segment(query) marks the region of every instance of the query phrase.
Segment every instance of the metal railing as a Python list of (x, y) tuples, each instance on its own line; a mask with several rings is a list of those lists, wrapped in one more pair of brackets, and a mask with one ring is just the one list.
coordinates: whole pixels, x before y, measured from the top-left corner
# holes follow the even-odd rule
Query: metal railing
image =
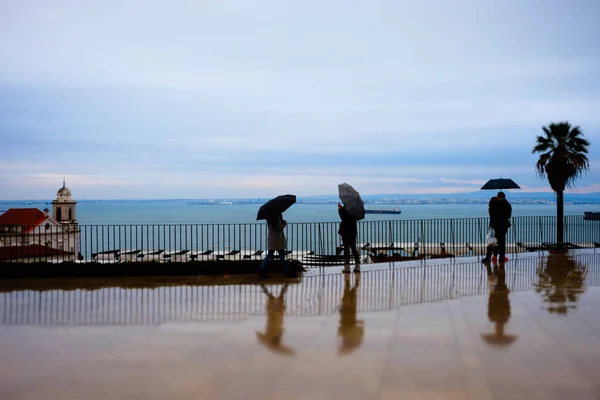
[[(201, 280), (194, 284), (167, 286), (160, 280), (146, 279), (145, 286), (130, 288), (117, 286), (124, 280), (112, 279), (105, 281), (108, 287), (93, 289), (79, 288), (68, 290), (56, 289), (0, 289), (0, 324), (15, 325), (27, 324), (120, 325), (153, 325), (176, 321), (235, 321), (258, 315), (268, 315), (268, 299), (258, 282), (242, 284), (214, 285)], [(381, 269), (365, 271), (360, 275), (360, 283), (355, 293), (356, 312), (386, 311), (410, 304), (442, 301), (467, 296), (486, 295), (494, 288), (482, 263), (458, 263)], [(540, 302), (575, 303), (586, 287), (600, 287), (600, 255), (587, 253), (570, 256), (571, 264), (561, 266), (558, 270), (548, 264), (549, 257), (522, 258), (506, 269), (505, 283), (512, 292), (537, 290), (540, 295)], [(349, 283), (341, 273), (329, 274), (316, 274), (304, 277), (300, 283), (290, 283), (284, 297), (286, 315), (302, 317), (329, 315), (337, 313), (346, 288), (356, 286), (356, 276)], [(270, 284), (265, 287), (275, 298), (281, 292), (282, 284)], [(547, 296), (548, 291), (563, 291), (567, 296)]]
[[(183, 261), (260, 259), (265, 255), (267, 227), (265, 223), (245, 224), (111, 225), (48, 226), (44, 227), (0, 226), (0, 261), (39, 261), (92, 260), (108, 262), (123, 261)], [(485, 243), (488, 224), (488, 218), (464, 218), (460, 219), (434, 219), (378, 221), (361, 221), (358, 225), (358, 240), (363, 257), (380, 255), (427, 258), (452, 255), (456, 257), (482, 254), (485, 250)], [(319, 222), (315, 223), (289, 223), (285, 231), (289, 256), (304, 261), (306, 265), (319, 265), (331, 261), (339, 262), (341, 240), (337, 232), (339, 222)], [(507, 238), (507, 253), (542, 250), (543, 244), (556, 240), (556, 217), (514, 217)], [(583, 216), (564, 216), (564, 240), (576, 246), (593, 247), (600, 244), (600, 222), (583, 220)]]

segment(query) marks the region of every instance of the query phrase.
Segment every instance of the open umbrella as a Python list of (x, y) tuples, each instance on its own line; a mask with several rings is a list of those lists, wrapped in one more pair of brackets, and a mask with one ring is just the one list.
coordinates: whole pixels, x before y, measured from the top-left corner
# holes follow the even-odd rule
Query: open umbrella
[(280, 338), (272, 338), (264, 333), (260, 332), (256, 332), (256, 334), (258, 341), (270, 350), (276, 353), (287, 355), (295, 355), (295, 350), (288, 346), (280, 343)]
[(517, 339), (517, 335), (506, 335), (504, 334), (500, 335), (493, 333), (487, 333), (485, 334), (481, 334), (482, 339), (488, 344), (494, 346), (506, 346), (511, 344)]
[(352, 186), (346, 183), (338, 184), (338, 190), (340, 198), (344, 204), (349, 214), (357, 220), (361, 220), (364, 219), (365, 215), (364, 203), (359, 194)]
[(481, 190), (492, 190), (513, 189), (521, 189), (512, 179), (504, 178), (499, 178), (497, 179), (490, 179), (485, 185), (481, 187)]
[(278, 196), (270, 200), (259, 208), (257, 215), (257, 220), (267, 219), (273, 216), (275, 216), (284, 212), (292, 205), (296, 202), (296, 195), (287, 194)]

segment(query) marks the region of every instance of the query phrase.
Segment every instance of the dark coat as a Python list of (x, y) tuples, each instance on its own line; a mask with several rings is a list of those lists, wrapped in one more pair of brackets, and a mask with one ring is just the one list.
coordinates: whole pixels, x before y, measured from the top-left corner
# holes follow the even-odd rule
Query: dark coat
[(489, 226), (492, 227), (495, 225), (495, 218), (497, 217), (496, 208), (496, 207), (498, 203), (498, 198), (495, 196), (490, 199), (488, 207), (488, 212), (490, 220), (489, 222)]
[(490, 216), (492, 228), (497, 231), (507, 231), (510, 226), (511, 226), (510, 219), (512, 215), (512, 208), (508, 200), (504, 199), (499, 199), (494, 207), (492, 207), (491, 216)]
[(357, 220), (348, 213), (344, 206), (338, 210), (341, 220), (340, 226), (338, 232), (341, 236), (346, 237), (355, 237), (357, 234)]

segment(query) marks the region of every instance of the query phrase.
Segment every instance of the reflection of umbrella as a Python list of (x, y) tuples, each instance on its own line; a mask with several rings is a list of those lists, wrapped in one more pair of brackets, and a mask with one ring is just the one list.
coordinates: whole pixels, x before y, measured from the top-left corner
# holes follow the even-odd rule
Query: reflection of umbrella
[(264, 345), (269, 349), (274, 352), (283, 354), (288, 355), (295, 355), (295, 350), (288, 346), (280, 344), (280, 337), (279, 340), (275, 340), (269, 337), (265, 334), (260, 332), (256, 332), (257, 340)]
[(257, 220), (266, 219), (270, 217), (275, 216), (282, 213), (287, 210), (290, 206), (296, 202), (296, 195), (287, 194), (278, 196), (268, 201), (268, 202), (261, 206), (257, 214)]
[(357, 220), (361, 220), (364, 219), (365, 215), (364, 203), (359, 194), (353, 187), (346, 183), (341, 183), (343, 184), (338, 185), (339, 196), (349, 214)]
[(521, 189), (512, 179), (504, 178), (499, 178), (497, 179), (490, 179), (485, 185), (481, 187), (481, 190), (491, 190), (512, 189)]
[(488, 344), (493, 345), (502, 346), (510, 344), (516, 340), (517, 336), (515, 335), (498, 335), (495, 333), (486, 333), (488, 334), (483, 334), (481, 335), (482, 339), (488, 343)]
[(338, 355), (344, 355), (349, 354), (361, 345), (363, 340), (364, 334), (364, 330), (363, 321), (357, 321), (359, 325), (344, 329), (340, 334), (342, 335), (341, 341), (338, 350)]

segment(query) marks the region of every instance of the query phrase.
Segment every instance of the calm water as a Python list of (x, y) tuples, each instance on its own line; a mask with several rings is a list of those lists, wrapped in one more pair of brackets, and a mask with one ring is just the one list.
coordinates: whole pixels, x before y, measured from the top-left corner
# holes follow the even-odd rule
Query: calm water
[[(256, 222), (257, 205), (190, 205), (185, 200), (174, 200), (172, 201), (146, 201), (110, 202), (80, 201), (77, 206), (77, 217), (81, 225), (113, 224), (185, 224), (208, 223), (247, 223)], [(449, 205), (435, 204), (424, 204), (422, 205), (400, 205), (401, 215), (367, 215), (366, 220), (379, 220), (443, 218), (487, 217), (487, 205), (453, 204)], [(289, 222), (335, 222), (339, 220), (336, 205), (322, 204), (295, 204), (285, 214), (285, 219)], [(513, 209), (513, 216), (556, 216), (556, 205), (528, 205), (514, 204)], [(569, 204), (565, 206), (565, 215), (583, 215), (583, 211), (600, 211), (600, 205), (594, 204), (573, 205)], [(29, 203), (0, 202), (0, 211), (13, 207), (35, 207), (41, 209), (52, 206), (42, 201)]]

